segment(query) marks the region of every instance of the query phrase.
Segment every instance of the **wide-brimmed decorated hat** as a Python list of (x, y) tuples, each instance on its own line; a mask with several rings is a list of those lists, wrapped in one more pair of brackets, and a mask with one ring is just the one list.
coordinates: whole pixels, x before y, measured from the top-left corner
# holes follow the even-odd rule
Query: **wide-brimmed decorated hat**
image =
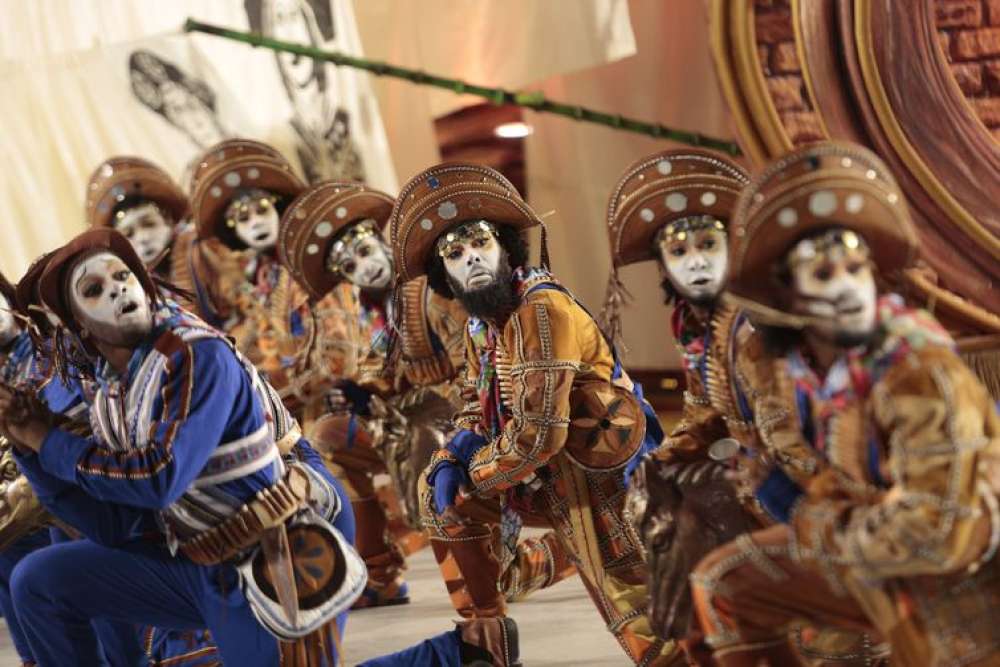
[(282, 217), (277, 245), (279, 260), (315, 300), (321, 298), (341, 282), (342, 278), (326, 268), (326, 260), (339, 234), (347, 227), (362, 220), (372, 219), (380, 231), (386, 226), (393, 209), (394, 199), (385, 193), (368, 188), (362, 182), (326, 181), (312, 186), (302, 193), (288, 206)]
[(11, 308), (17, 310), (17, 306), (16, 287), (0, 272), (0, 293), (6, 300)]
[(192, 178), (191, 207), (199, 238), (205, 239), (218, 236), (224, 223), (223, 215), (234, 195), (241, 190), (252, 189), (265, 190), (290, 199), (301, 193), (307, 187), (293, 171), (291, 165), (275, 150), (262, 143), (244, 139), (225, 141), (209, 149), (198, 163)]
[(90, 225), (96, 227), (114, 227), (113, 213), (116, 205), (128, 198), (138, 197), (155, 202), (175, 223), (187, 216), (189, 209), (188, 199), (182, 190), (165, 171), (145, 159), (132, 156), (115, 156), (101, 163), (90, 176), (86, 190), (85, 204), (87, 220)]
[(607, 218), (613, 265), (617, 267), (655, 258), (654, 240), (658, 231), (671, 222), (686, 217), (706, 215), (725, 221), (731, 217), (741, 190), (750, 181), (745, 171), (729, 159), (709, 151), (698, 149), (666, 150), (640, 159), (627, 169), (613, 191), (608, 204)]
[(621, 312), (628, 293), (618, 274), (619, 267), (657, 258), (654, 243), (658, 232), (666, 226), (684, 218), (707, 215), (724, 222), (730, 219), (742, 188), (750, 181), (742, 168), (727, 158), (707, 150), (688, 148), (662, 151), (636, 161), (624, 173), (612, 192), (607, 208), (607, 226), (612, 258), (612, 267), (601, 317), (602, 327), (612, 340), (621, 341)]
[(856, 232), (870, 248), (872, 259), (881, 277), (891, 284), (900, 281), (903, 270), (916, 260), (918, 244), (916, 233), (900, 188), (884, 163), (867, 148), (846, 142), (819, 142), (797, 150), (777, 160), (753, 178), (740, 197), (730, 228), (730, 266), (729, 289), (736, 296), (773, 309), (781, 292), (775, 267), (793, 244), (808, 233), (832, 227), (842, 227)]
[[(398, 280), (405, 282), (425, 274), (428, 262), (437, 240), (442, 234), (465, 222), (477, 220), (486, 220), (521, 230), (543, 224), (536, 213), (525, 203), (516, 189), (501, 173), (487, 166), (463, 163), (443, 163), (419, 173), (404, 185), (395, 204), (390, 223), (390, 238)], [(543, 248), (543, 264), (547, 262)]]
[(110, 252), (120, 258), (137, 278), (148, 296), (155, 301), (157, 297), (156, 287), (146, 267), (137, 254), (131, 244), (121, 233), (109, 228), (94, 228), (82, 233), (44, 259), (44, 267), (38, 280), (38, 291), (45, 306), (58, 316), (66, 328), (79, 335), (80, 329), (72, 314), (67, 287), (70, 272), (78, 257), (90, 255), (105, 251)]

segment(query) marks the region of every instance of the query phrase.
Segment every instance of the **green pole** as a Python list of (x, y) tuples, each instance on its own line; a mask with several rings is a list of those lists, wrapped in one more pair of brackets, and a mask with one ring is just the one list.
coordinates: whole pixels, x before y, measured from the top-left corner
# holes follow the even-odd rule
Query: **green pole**
[(335, 51), (329, 51), (274, 39), (255, 33), (234, 30), (189, 19), (184, 24), (185, 32), (200, 32), (277, 51), (293, 53), (342, 66), (364, 70), (377, 75), (407, 80), (413, 83), (446, 89), (458, 94), (468, 94), (482, 97), (497, 105), (510, 104), (531, 109), (537, 112), (551, 113), (583, 121), (694, 146), (709, 148), (736, 156), (742, 153), (735, 142), (707, 136), (699, 133), (670, 128), (661, 124), (651, 123), (568, 104), (548, 100), (540, 92), (519, 92), (477, 85), (416, 70), (351, 56)]

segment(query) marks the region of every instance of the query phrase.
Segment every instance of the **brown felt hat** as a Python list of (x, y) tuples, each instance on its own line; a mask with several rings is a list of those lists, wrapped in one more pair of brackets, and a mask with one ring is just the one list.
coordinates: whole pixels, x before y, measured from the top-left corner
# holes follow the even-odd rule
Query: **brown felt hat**
[(326, 263), (331, 247), (341, 232), (350, 225), (365, 219), (373, 219), (380, 231), (385, 228), (393, 208), (394, 199), (385, 193), (368, 188), (360, 182), (327, 181), (312, 186), (298, 196), (285, 211), (282, 217), (277, 245), (279, 260), (315, 300), (321, 298), (341, 282), (342, 278), (327, 269)]
[(49, 261), (53, 257), (57, 250), (47, 252), (33, 260), (28, 269), (18, 282), (15, 289), (17, 309), (23, 315), (31, 319), (37, 328), (43, 332), (48, 332), (51, 327), (49, 320), (38, 309), (41, 304), (39, 298), (39, 286), (41, 277)]
[(706, 150), (689, 148), (664, 151), (640, 159), (627, 169), (613, 191), (608, 204), (607, 219), (613, 266), (618, 267), (655, 258), (654, 241), (657, 232), (672, 221), (691, 216), (708, 215), (727, 222), (730, 218), (742, 189), (750, 180), (742, 168), (727, 158)]
[(183, 219), (189, 213), (189, 202), (183, 191), (164, 170), (144, 159), (132, 156), (115, 156), (101, 163), (91, 175), (86, 189), (85, 208), (88, 224), (94, 227), (114, 227), (112, 216), (116, 205), (129, 197), (140, 197), (154, 202), (168, 214), (174, 223)]
[(390, 222), (390, 240), (399, 282), (406, 282), (425, 274), (428, 262), (438, 238), (444, 233), (465, 222), (483, 219), (522, 230), (542, 224), (538, 216), (523, 200), (513, 185), (499, 172), (487, 166), (462, 163), (443, 163), (419, 173), (404, 185), (396, 201)]
[(121, 233), (109, 228), (94, 228), (80, 234), (50, 255), (45, 262), (38, 284), (42, 302), (59, 317), (64, 326), (75, 333), (79, 334), (80, 328), (73, 316), (68, 297), (66, 286), (71, 271), (78, 259), (105, 251), (110, 252), (120, 258), (136, 276), (148, 296), (155, 301), (157, 297), (157, 290), (148, 271), (131, 244)]
[(901, 272), (915, 262), (918, 246), (917, 237), (900, 188), (884, 163), (867, 148), (846, 142), (819, 142), (794, 151), (775, 161), (752, 179), (741, 195), (730, 228), (730, 271), (729, 290), (737, 296), (774, 308), (781, 293), (775, 281), (775, 267), (792, 245), (808, 233), (831, 227), (851, 229), (864, 239), (871, 251), (873, 261), (882, 277), (891, 283), (901, 280)]
[(291, 165), (274, 149), (259, 142), (243, 139), (225, 141), (209, 149), (198, 163), (192, 176), (191, 207), (199, 238), (204, 239), (218, 236), (224, 223), (223, 214), (237, 191), (251, 188), (266, 190), (283, 197), (293, 198), (302, 192), (306, 186), (293, 171)]

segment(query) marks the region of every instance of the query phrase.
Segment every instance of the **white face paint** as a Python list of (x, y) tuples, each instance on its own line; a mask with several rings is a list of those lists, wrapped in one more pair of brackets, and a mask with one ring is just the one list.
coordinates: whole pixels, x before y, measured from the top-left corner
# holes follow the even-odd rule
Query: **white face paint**
[(488, 286), (494, 282), (499, 270), (501, 255), (501, 247), (498, 240), (489, 228), (483, 227), (479, 221), (465, 224), (450, 232), (437, 243), (448, 276), (466, 291), (472, 291)]
[(804, 239), (793, 247), (791, 256), (796, 258), (791, 268), (792, 283), (795, 293), (794, 309), (797, 313), (817, 317), (819, 321), (807, 327), (824, 338), (849, 348), (862, 343), (874, 332), (877, 322), (877, 291), (867, 247), (860, 243), (851, 247), (839, 244), (817, 251), (814, 240)]
[(105, 344), (124, 347), (137, 345), (152, 329), (152, 315), (148, 298), (138, 279), (120, 258), (109, 252), (100, 252), (81, 261), (72, 270), (69, 283), (70, 303), (74, 317), (90, 338)]
[(714, 301), (724, 288), (727, 274), (728, 256), (727, 238), (724, 230), (713, 227), (707, 227), (663, 237), (658, 246), (663, 267), (672, 286), (684, 299), (696, 304)]
[(273, 198), (267, 195), (263, 195), (250, 198), (242, 197), (231, 202), (226, 212), (227, 224), (233, 227), (237, 237), (250, 248), (259, 251), (272, 249), (277, 242), (280, 217)]
[(10, 303), (4, 296), (0, 295), (0, 346), (6, 346), (18, 336), (19, 332), (19, 326), (13, 312), (13, 308)]
[(173, 235), (173, 226), (153, 203), (145, 203), (122, 212), (122, 217), (115, 217), (115, 229), (127, 237), (142, 261), (148, 265), (161, 256), (170, 245)]
[(372, 233), (352, 242), (341, 251), (335, 267), (344, 278), (363, 290), (385, 290), (389, 285), (393, 276), (393, 264), (386, 245), (377, 233)]

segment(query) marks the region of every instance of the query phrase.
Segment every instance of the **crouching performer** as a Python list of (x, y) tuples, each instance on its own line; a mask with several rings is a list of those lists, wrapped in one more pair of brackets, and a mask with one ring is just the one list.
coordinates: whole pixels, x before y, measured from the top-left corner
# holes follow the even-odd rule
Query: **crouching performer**
[(19, 617), (39, 666), (103, 664), (89, 620), (101, 618), (187, 630), (209, 629), (227, 665), (332, 665), (345, 611), (365, 586), (364, 566), (350, 545), (354, 526), (342, 489), (327, 473), (274, 392), (221, 334), (159, 295), (143, 264), (123, 235), (104, 228), (83, 233), (52, 256), (39, 284), (43, 301), (96, 360), (97, 389), (91, 407), (92, 437), (81, 437), (53, 426), (52, 416), (30, 395), (0, 389), (2, 428), (16, 446), (18, 463), (47, 509), (90, 539), (49, 546), (28, 556), (15, 567), (11, 587)]
[[(907, 307), (897, 295), (880, 291), (880, 285), (895, 285), (915, 257), (916, 236), (900, 190), (882, 162), (863, 147), (826, 142), (798, 150), (761, 172), (742, 193), (735, 215), (730, 288), (760, 324), (785, 372), (774, 374), (789, 388), (793, 417), (822, 466), (813, 476), (796, 476), (780, 465), (771, 469), (756, 492), (763, 505), (783, 523), (752, 533), (716, 550), (699, 563), (691, 578), (697, 617), (718, 665), (799, 665), (786, 631), (802, 622), (869, 632), (872, 625), (891, 645), (892, 663), (909, 666), (996, 665), (1000, 639), (992, 612), (1000, 600), (1000, 570), (995, 556), (1000, 539), (996, 468), (1000, 449), (1000, 423), (990, 396), (956, 354), (948, 334), (928, 313)], [(782, 442), (773, 440), (767, 449), (772, 461), (783, 459)]]
[[(642, 665), (682, 664), (684, 660), (674, 644), (654, 637), (647, 614), (646, 569), (637, 539), (623, 517), (625, 494), (622, 471), (643, 445), (647, 417), (630, 381), (595, 321), (547, 269), (529, 267), (523, 232), (542, 223), (507, 180), (489, 167), (446, 163), (417, 175), (402, 190), (393, 213), (391, 235), (396, 268), (403, 282), (427, 273), (431, 286), (457, 298), (471, 315), (465, 332), (467, 405), (457, 418), (458, 431), (447, 447), (436, 453), (421, 485), (422, 517), (456, 609), (463, 619), (456, 631), (431, 639), (403, 654), (374, 661), (372, 665), (401, 664), (519, 664), (517, 627), (509, 617), (497, 582), (522, 524), (555, 528), (606, 623), (630, 660)], [(542, 264), (548, 264), (543, 235)]]

